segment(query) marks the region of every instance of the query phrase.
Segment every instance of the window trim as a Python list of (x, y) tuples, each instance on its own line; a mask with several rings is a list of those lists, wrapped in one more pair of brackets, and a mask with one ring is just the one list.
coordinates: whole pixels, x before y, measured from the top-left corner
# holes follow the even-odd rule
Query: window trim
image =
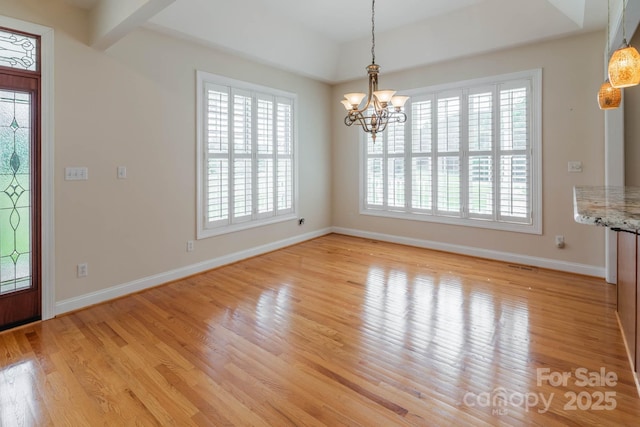
[[(197, 229), (196, 236), (197, 240), (267, 225), (297, 219), (298, 205), (298, 184), (299, 180), (298, 171), (297, 94), (292, 93), (201, 71), (196, 69), (196, 80), (197, 84), (196, 103), (197, 116), (196, 120), (197, 158), (196, 172), (197, 210)], [(230, 87), (232, 91), (247, 91), (259, 94), (273, 96), (276, 100), (280, 97), (291, 100), (292, 112), (292, 159), (293, 163), (292, 178), (292, 206), (289, 212), (276, 216), (262, 217), (258, 214), (256, 219), (243, 221), (238, 223), (214, 227), (207, 227), (206, 214), (204, 210), (206, 198), (206, 186), (204, 182), (207, 177), (205, 164), (208, 160), (204, 135), (206, 134), (206, 123), (204, 103), (206, 99), (205, 93), (207, 84)]]
[[(543, 214), (542, 195), (542, 68), (529, 70), (455, 82), (409, 90), (404, 92), (413, 100), (417, 98), (426, 99), (436, 93), (449, 92), (457, 90), (471, 92), (477, 87), (520, 80), (529, 80), (531, 84), (531, 97), (530, 101), (531, 109), (530, 135), (531, 205), (531, 224), (526, 224), (506, 222), (498, 222), (488, 219), (464, 217), (437, 216), (430, 212), (409, 212), (401, 208), (395, 210), (389, 207), (374, 208), (366, 204), (367, 181), (366, 177), (367, 169), (367, 135), (363, 133), (359, 139), (360, 150), (359, 163), (359, 214), (364, 215), (436, 223), (541, 235), (543, 230), (542, 218)], [(406, 124), (408, 138), (411, 134), (411, 116)], [(468, 150), (462, 155), (469, 157)], [(409, 153), (405, 153), (403, 157), (408, 158)], [(410, 185), (410, 181), (406, 181), (404, 185)], [(463, 170), (460, 175), (467, 175)]]

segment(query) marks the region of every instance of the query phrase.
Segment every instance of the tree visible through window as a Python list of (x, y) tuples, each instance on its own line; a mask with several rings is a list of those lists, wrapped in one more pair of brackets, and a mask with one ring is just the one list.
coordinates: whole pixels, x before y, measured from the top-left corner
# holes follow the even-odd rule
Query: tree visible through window
[(199, 223), (199, 237), (233, 231), (268, 222), (287, 219), (295, 217), (294, 118), (295, 95), (198, 72), (200, 102), (199, 127), (202, 131), (198, 141), (201, 164), (199, 200), (201, 219)]
[(540, 208), (540, 115), (541, 71), (526, 72), (414, 91), (407, 109), (410, 120), (404, 124), (391, 123), (382, 137), (374, 143), (369, 136), (364, 146), (364, 178), (363, 213), (536, 233), (541, 233)]

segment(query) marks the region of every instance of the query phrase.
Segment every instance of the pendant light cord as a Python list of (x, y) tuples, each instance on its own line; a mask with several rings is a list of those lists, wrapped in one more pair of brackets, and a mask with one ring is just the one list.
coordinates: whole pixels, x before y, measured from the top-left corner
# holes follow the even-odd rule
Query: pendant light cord
[(626, 23), (625, 25), (626, 0), (622, 0), (623, 11), (622, 12), (622, 18), (623, 38), (623, 43), (626, 44)]
[(607, 43), (606, 46), (606, 51), (607, 57), (609, 57), (610, 47), (610, 0), (607, 0), (607, 7), (608, 5), (607, 14), (607, 26), (606, 33), (607, 31), (606, 38)]
[(372, 21), (371, 19), (372, 25), (372, 46), (371, 50), (372, 56), (372, 64), (375, 64), (375, 0), (372, 0)]

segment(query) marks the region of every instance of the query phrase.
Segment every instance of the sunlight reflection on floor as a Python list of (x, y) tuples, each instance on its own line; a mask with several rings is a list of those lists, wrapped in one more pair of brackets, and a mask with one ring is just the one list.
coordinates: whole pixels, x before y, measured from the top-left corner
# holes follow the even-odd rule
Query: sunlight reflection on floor
[(33, 378), (33, 371), (35, 368), (33, 361), (28, 360), (20, 363), (15, 364), (5, 367), (0, 370), (0, 426), (10, 425), (17, 420), (24, 420), (23, 425), (29, 425), (30, 420), (34, 418), (30, 415), (32, 407), (39, 405), (33, 402), (37, 394), (34, 389)]
[(494, 361), (507, 354), (511, 359), (521, 361), (523, 369), (527, 363), (529, 348), (526, 338), (529, 333), (528, 307), (520, 301), (495, 301), (492, 293), (461, 282), (460, 277), (445, 275), (434, 277), (424, 275), (408, 278), (405, 271), (372, 267), (367, 276), (363, 311), (364, 331), (388, 342), (390, 346), (385, 350), (393, 357), (393, 349), (409, 348), (438, 362), (445, 373), (453, 383), (458, 375), (470, 375), (466, 370), (467, 361), (476, 359), (480, 353), (484, 356), (483, 363), (474, 363), (475, 368), (486, 367), (486, 372), (481, 369), (474, 373), (479, 383), (492, 383), (496, 375)]

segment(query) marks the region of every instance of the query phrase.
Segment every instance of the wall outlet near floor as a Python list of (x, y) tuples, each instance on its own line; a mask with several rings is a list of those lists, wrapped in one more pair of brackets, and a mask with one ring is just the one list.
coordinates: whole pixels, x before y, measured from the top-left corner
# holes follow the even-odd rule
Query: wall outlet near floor
[(555, 238), (555, 243), (556, 247), (561, 249), (564, 248), (565, 245), (564, 236), (560, 235), (556, 235)]
[(298, 220), (298, 224), (301, 226), (304, 225), (305, 221), (305, 218), (301, 218)]
[(186, 248), (187, 252), (193, 252), (194, 250), (194, 241), (190, 240), (186, 242), (188, 243), (187, 244)]
[(87, 277), (88, 275), (88, 263), (81, 263), (77, 265), (77, 277)]

